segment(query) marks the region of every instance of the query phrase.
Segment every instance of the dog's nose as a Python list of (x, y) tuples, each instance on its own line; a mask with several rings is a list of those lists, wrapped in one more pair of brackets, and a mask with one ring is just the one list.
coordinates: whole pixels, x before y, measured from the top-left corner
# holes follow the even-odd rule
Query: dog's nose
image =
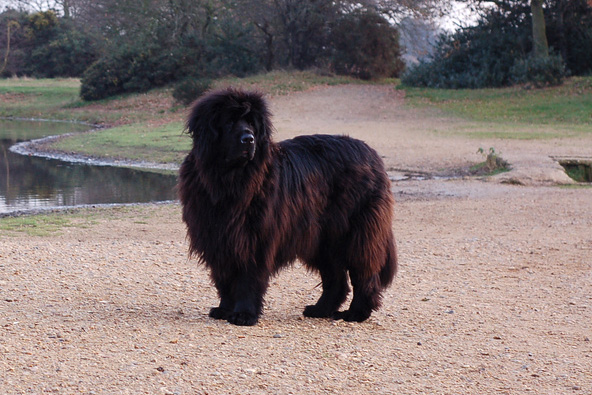
[(255, 140), (254, 135), (250, 133), (246, 133), (241, 136), (241, 143), (247, 145), (247, 144), (250, 145), (254, 144)]

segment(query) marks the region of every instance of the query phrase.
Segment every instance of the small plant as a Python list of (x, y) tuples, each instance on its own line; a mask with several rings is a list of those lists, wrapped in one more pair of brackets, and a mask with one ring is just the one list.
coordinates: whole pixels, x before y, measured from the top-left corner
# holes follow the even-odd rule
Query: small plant
[(501, 157), (496, 151), (494, 147), (490, 147), (486, 154), (485, 151), (481, 146), (477, 151), (477, 152), (485, 157), (485, 161), (476, 165), (471, 168), (471, 173), (479, 175), (494, 175), (511, 170), (510, 169), (508, 162)]
[(172, 94), (175, 100), (180, 103), (184, 105), (188, 105), (211, 88), (212, 84), (212, 80), (205, 78), (192, 78), (190, 77), (183, 80), (176, 85), (174, 89)]

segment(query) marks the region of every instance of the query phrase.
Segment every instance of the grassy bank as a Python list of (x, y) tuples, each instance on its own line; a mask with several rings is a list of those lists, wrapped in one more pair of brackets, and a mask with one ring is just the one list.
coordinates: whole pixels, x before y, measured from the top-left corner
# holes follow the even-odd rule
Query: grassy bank
[[(6, 79), (0, 81), (0, 117), (38, 118), (82, 121), (109, 127), (99, 131), (77, 135), (59, 140), (52, 144), (52, 149), (98, 157), (165, 163), (180, 163), (190, 146), (190, 139), (182, 134), (187, 110), (173, 101), (170, 88), (156, 89), (146, 93), (119, 96), (95, 102), (84, 102), (78, 97), (80, 82), (74, 79)], [(316, 86), (363, 82), (344, 77), (334, 77), (322, 76), (312, 72), (274, 72), (244, 79), (234, 78), (221, 79), (214, 83), (214, 88), (233, 86), (248, 89), (255, 89), (271, 95), (282, 95), (309, 89)]]
[(68, 152), (82, 152), (87, 155), (94, 157), (125, 158), (135, 161), (142, 161), (164, 163), (180, 163), (190, 148), (191, 142), (188, 136), (183, 134), (184, 124), (178, 120), (162, 125), (153, 125), (143, 122), (120, 126), (99, 131), (75, 135), (56, 142), (53, 146), (56, 149)]
[[(57, 141), (52, 148), (69, 152), (76, 152), (92, 156), (167, 163), (179, 163), (190, 146), (189, 138), (182, 134), (186, 109), (173, 101), (170, 88), (157, 89), (146, 93), (121, 96), (95, 102), (82, 102), (78, 96), (80, 82), (74, 79), (39, 80), (31, 79), (0, 79), (0, 117), (66, 119), (101, 124), (110, 127), (96, 132), (77, 135)], [(415, 107), (428, 108), (426, 116), (435, 111), (444, 116), (451, 116), (466, 120), (453, 132), (477, 138), (534, 139), (575, 136), (592, 131), (592, 77), (571, 78), (562, 86), (536, 90), (517, 88), (466, 90), (444, 90), (405, 88), (408, 104)], [(270, 95), (281, 95), (309, 89), (313, 87), (349, 83), (365, 83), (347, 78), (321, 76), (312, 72), (275, 72), (243, 79), (230, 78), (217, 81), (214, 87), (233, 86), (259, 90)], [(390, 80), (379, 83), (397, 86), (398, 81)]]
[(515, 139), (560, 137), (577, 133), (592, 132), (592, 77), (573, 77), (561, 86), (530, 90), (519, 87), (513, 87), (497, 89), (462, 89), (458, 90), (417, 88), (404, 87), (409, 104), (416, 107), (431, 107), (437, 109), (443, 113), (470, 121), (481, 123), (481, 137), (516, 138)]

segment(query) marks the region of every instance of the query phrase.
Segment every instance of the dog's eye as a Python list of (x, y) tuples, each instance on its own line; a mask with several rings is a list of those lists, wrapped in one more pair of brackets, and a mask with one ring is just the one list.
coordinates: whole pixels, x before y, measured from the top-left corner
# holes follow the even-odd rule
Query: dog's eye
[(224, 123), (223, 127), (223, 131), (226, 133), (227, 133), (231, 132), (234, 126), (234, 123), (231, 121), (227, 121), (229, 122)]

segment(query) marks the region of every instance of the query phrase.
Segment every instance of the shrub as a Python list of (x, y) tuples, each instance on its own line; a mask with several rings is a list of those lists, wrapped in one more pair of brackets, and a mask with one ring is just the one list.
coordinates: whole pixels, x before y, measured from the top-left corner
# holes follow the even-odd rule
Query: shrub
[(561, 56), (556, 54), (553, 54), (547, 57), (529, 57), (525, 59), (518, 59), (510, 70), (511, 80), (518, 84), (531, 84), (535, 87), (541, 87), (549, 85), (560, 85), (563, 81), (566, 75), (565, 65)]
[(575, 0), (568, 2), (557, 0), (549, 0), (548, 5), (545, 9), (549, 44), (558, 50), (559, 55), (553, 55), (547, 59), (535, 59), (527, 57), (532, 49), (532, 26), (529, 1), (524, 0), (509, 2), (499, 2), (499, 5), (488, 9), (480, 18), (476, 26), (461, 29), (449, 35), (442, 36), (436, 45), (435, 52), (432, 57), (408, 69), (401, 79), (404, 85), (439, 88), (476, 88), (508, 86), (517, 83), (527, 83), (537, 86), (561, 83), (566, 74), (567, 69), (578, 75), (592, 72), (592, 10), (585, 0)]
[[(243, 76), (259, 70), (259, 64), (253, 53), (240, 45), (245, 38), (238, 33), (230, 31), (225, 33), (233, 39), (220, 39), (204, 40), (193, 34), (189, 34), (167, 48), (164, 44), (152, 42), (148, 39), (140, 39), (101, 59), (86, 70), (82, 78), (81, 97), (85, 100), (98, 100), (117, 94), (129, 92), (140, 92), (175, 82), (187, 76), (198, 77), (215, 77), (231, 74)], [(189, 95), (181, 92), (199, 88), (188, 80), (178, 88), (181, 102)]]
[(80, 95), (83, 100), (99, 100), (114, 95), (129, 92), (139, 92), (146, 91), (153, 87), (162, 86), (176, 79), (179, 67), (177, 59), (171, 51), (162, 51), (159, 47), (139, 46), (124, 48), (118, 53), (101, 58), (85, 71), (82, 78), (81, 91)]
[(81, 82), (81, 88), (80, 95), (83, 100), (89, 101), (102, 99), (123, 92), (123, 82), (120, 70), (116, 70), (116, 65), (111, 58), (101, 58), (87, 69), (84, 73)]
[(30, 53), (25, 70), (26, 73), (38, 77), (79, 77), (98, 57), (96, 46), (92, 39), (87, 35), (67, 24), (62, 22), (59, 30), (54, 38), (45, 44), (36, 46)]
[(463, 29), (449, 35), (442, 35), (437, 43), (436, 50), (431, 59), (425, 60), (410, 68), (402, 77), (402, 81), (405, 85), (438, 88), (449, 88), (453, 89), (468, 88), (500, 87), (512, 84), (509, 73), (517, 58), (524, 57), (529, 50), (529, 33), (521, 30), (518, 14), (504, 26), (504, 21), (510, 17), (500, 12), (491, 12), (480, 25)]
[(205, 78), (194, 78), (190, 77), (183, 80), (176, 85), (174, 89), (172, 94), (175, 100), (180, 103), (184, 105), (188, 105), (211, 88), (212, 80)]

